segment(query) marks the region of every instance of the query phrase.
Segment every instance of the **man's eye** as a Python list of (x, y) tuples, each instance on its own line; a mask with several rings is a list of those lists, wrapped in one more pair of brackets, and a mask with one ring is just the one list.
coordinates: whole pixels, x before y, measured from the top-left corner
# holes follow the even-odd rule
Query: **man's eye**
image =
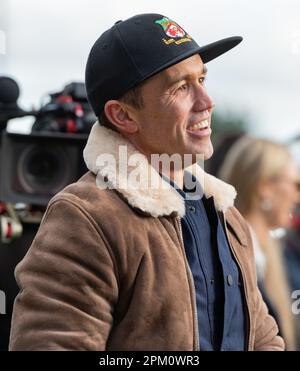
[(204, 83), (206, 80), (206, 76), (204, 76), (200, 78), (199, 81), (201, 84), (205, 84)]
[(180, 91), (186, 91), (188, 88), (188, 84), (184, 84), (182, 85), (177, 89)]

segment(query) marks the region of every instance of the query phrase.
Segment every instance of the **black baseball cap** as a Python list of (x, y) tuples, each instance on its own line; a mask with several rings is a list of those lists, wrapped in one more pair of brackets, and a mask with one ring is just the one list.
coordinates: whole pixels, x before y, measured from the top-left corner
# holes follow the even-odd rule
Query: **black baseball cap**
[(223, 39), (200, 47), (187, 32), (171, 19), (159, 14), (140, 14), (123, 21), (118, 21), (97, 39), (91, 50), (87, 61), (85, 82), (89, 103), (98, 117), (107, 101), (113, 99), (118, 99), (129, 90), (155, 74), (197, 53), (201, 56), (203, 63), (207, 63), (236, 46), (242, 41), (242, 37), (236, 36)]

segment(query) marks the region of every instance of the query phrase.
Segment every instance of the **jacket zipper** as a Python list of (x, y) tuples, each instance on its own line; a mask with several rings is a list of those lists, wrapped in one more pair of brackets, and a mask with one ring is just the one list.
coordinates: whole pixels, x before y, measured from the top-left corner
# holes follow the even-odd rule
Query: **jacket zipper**
[(235, 258), (236, 262), (237, 263), (241, 273), (243, 286), (244, 288), (244, 299), (246, 303), (247, 321), (247, 332), (246, 337), (247, 345), (247, 349), (250, 350), (250, 317), (248, 299), (247, 301), (248, 293), (247, 288), (245, 284), (245, 276), (244, 271), (236, 254), (235, 251), (232, 246), (229, 237), (227, 227), (225, 216), (225, 212), (222, 212), (223, 223), (226, 237), (231, 250)]
[(186, 268), (188, 276), (190, 283), (192, 294), (193, 319), (194, 323), (194, 328), (195, 350), (199, 351), (200, 350), (199, 341), (198, 320), (197, 316), (196, 299), (196, 295), (194, 281), (188, 262), (186, 256), (183, 239), (181, 222), (180, 217), (176, 217), (175, 219), (177, 222), (178, 227), (179, 231), (179, 239), (181, 248), (184, 258)]

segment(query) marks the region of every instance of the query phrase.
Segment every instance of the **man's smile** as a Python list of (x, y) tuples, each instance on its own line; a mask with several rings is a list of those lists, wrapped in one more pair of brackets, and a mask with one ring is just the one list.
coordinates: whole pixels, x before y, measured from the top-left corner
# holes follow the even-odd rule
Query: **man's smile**
[(188, 127), (188, 131), (193, 131), (204, 130), (208, 128), (209, 126), (209, 119), (205, 119), (205, 120), (199, 122), (192, 125)]

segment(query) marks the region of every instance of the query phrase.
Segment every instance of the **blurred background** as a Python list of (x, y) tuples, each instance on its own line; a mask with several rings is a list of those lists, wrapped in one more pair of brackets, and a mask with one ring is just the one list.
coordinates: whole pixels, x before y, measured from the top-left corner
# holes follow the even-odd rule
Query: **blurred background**
[[(0, 72), (14, 77), (20, 85), (22, 92), (20, 99), (21, 106), (28, 109), (39, 104), (39, 100), (46, 92), (61, 88), (64, 83), (71, 81), (83, 81), (86, 58), (92, 44), (101, 33), (116, 21), (141, 12), (156, 12), (168, 15), (189, 31), (200, 45), (231, 35), (242, 35), (245, 39), (240, 46), (221, 58), (209, 63), (207, 86), (216, 103), (216, 108), (223, 113), (233, 112), (248, 120), (252, 131), (257, 134), (281, 140), (298, 135), (300, 115), (299, 95), (300, 31), (299, 19), (300, 3), (296, 0), (271, 0), (247, 2), (246, 0), (213, 0), (209, 1), (191, 0), (186, 3), (168, 0), (161, 1), (133, 0), (127, 1), (113, 0), (103, 3), (96, 0), (56, 0), (40, 2), (36, 0), (29, 0), (24, 4), (18, 0), (0, 0), (0, 29), (5, 33), (6, 53), (0, 57)], [(17, 130), (25, 130), (25, 125), (20, 126)]]
[[(139, 13), (150, 12), (164, 14), (178, 22), (201, 45), (229, 36), (240, 35), (245, 39), (239, 46), (220, 58), (208, 63), (207, 88), (216, 105), (213, 121), (213, 140), (216, 151), (214, 158), (206, 164), (208, 172), (219, 176), (224, 160), (235, 143), (245, 135), (277, 142), (286, 147), (292, 155), (293, 161), (300, 168), (300, 3), (296, 0), (255, 0), (251, 2), (243, 0), (180, 1), (114, 0), (103, 2), (96, 0), (56, 0), (40, 2), (36, 0), (0, 0), (0, 127), (4, 134), (0, 143), (0, 186), (1, 190), (0, 205), (1, 224), (0, 235), (0, 290), (6, 294), (5, 312), (0, 313), (0, 349), (6, 350), (13, 302), (18, 289), (13, 276), (15, 265), (25, 254), (35, 234), (49, 198), (67, 184), (78, 179), (85, 169), (80, 155), (94, 118), (88, 106), (83, 85), (85, 65), (90, 48), (99, 35), (117, 21)], [(275, 237), (281, 241), (282, 251), (292, 244), (295, 256), (288, 255), (288, 261), (295, 265), (296, 279), (300, 277), (299, 219), (295, 211), (291, 224), (270, 226), (270, 230), (282, 231)], [(290, 349), (299, 347), (299, 331), (289, 330)], [(291, 297), (292, 291), (298, 288), (287, 276), (286, 301)], [(299, 315), (294, 315), (286, 321), (295, 329), (299, 320)], [(285, 252), (280, 263), (286, 271)]]

